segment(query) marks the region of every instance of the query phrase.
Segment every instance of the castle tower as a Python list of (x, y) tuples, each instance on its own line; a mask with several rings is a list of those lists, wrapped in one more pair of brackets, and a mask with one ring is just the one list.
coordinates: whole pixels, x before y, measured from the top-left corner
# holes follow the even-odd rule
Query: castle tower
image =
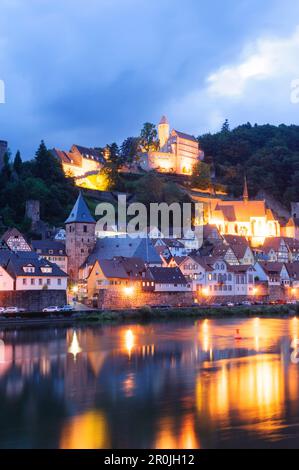
[(167, 142), (169, 138), (170, 132), (170, 128), (169, 123), (166, 117), (164, 116), (162, 116), (161, 120), (158, 126), (158, 135), (160, 144), (160, 148), (164, 147), (164, 146)]
[(68, 257), (68, 273), (71, 281), (76, 282), (79, 280), (79, 270), (80, 268), (94, 248), (96, 242), (95, 229), (96, 223), (89, 210), (81, 192), (80, 193), (77, 200), (68, 218), (65, 223), (66, 225), (66, 253)]
[(243, 200), (244, 202), (248, 202), (249, 198), (248, 187), (247, 183), (247, 179), (245, 175), (244, 182)]
[(26, 203), (25, 215), (30, 221), (31, 219), (31, 228), (35, 229), (34, 228), (40, 221), (40, 201), (38, 200), (27, 200)]

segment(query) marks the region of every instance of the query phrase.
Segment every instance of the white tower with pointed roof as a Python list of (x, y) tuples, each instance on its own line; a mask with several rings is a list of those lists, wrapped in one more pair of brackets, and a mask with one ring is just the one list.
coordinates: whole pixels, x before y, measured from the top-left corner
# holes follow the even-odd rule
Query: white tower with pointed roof
[(162, 117), (158, 126), (158, 135), (160, 144), (160, 148), (164, 147), (168, 140), (170, 135), (170, 128), (168, 120), (166, 117), (167, 116), (162, 116)]

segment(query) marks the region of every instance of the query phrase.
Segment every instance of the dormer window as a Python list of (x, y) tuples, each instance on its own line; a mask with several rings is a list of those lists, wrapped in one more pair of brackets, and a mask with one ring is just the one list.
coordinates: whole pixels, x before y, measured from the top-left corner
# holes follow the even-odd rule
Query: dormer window
[(31, 265), (26, 265), (28, 266), (23, 266), (23, 271), (26, 273), (34, 273), (35, 271), (35, 267)]
[(54, 253), (53, 250), (49, 250), (49, 254), (53, 255), (52, 254)]
[(41, 272), (44, 273), (52, 273), (52, 267), (48, 265), (46, 266), (41, 267)]

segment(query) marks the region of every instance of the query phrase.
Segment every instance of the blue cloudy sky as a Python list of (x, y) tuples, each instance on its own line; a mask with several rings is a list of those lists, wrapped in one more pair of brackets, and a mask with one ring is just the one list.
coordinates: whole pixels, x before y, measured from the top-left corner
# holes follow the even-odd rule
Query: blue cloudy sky
[(5, 81), (6, 103), (0, 105), (0, 138), (8, 140), (13, 152), (19, 147), (25, 159), (32, 155), (43, 137), (49, 147), (69, 148), (72, 143), (94, 146), (101, 146), (113, 141), (121, 142), (126, 136), (136, 135), (145, 121), (157, 122), (162, 114), (167, 114), (173, 127), (197, 135), (204, 132), (218, 130), (226, 117), (233, 126), (244, 122), (299, 123), (299, 105), (292, 104), (290, 98), (291, 81), (299, 77), (299, 2), (295, 0), (50, 0), (0, 0), (0, 79)]

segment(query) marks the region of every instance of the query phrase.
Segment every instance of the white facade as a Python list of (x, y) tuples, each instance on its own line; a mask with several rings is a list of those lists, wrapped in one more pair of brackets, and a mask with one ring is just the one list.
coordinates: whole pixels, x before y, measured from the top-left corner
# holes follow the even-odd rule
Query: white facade
[(18, 291), (31, 290), (29, 291), (36, 290), (41, 290), (45, 289), (50, 290), (67, 290), (67, 277), (57, 277), (51, 276), (47, 277), (29, 276), (20, 276), (16, 278), (16, 289), (14, 289)]
[(13, 291), (14, 289), (14, 279), (6, 272), (4, 268), (0, 266), (0, 291)]

